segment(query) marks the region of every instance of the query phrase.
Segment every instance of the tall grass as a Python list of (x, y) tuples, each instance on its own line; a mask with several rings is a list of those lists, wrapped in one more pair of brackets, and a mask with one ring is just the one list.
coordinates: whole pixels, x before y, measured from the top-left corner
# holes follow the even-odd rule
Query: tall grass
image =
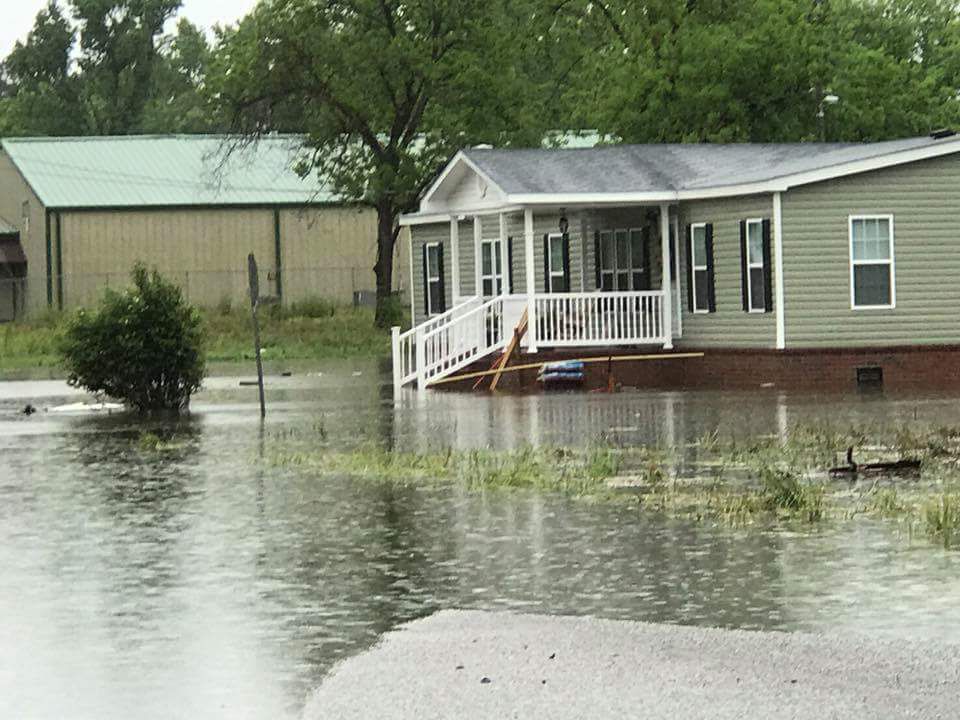
[[(373, 326), (373, 309), (339, 306), (318, 298), (300, 301), (284, 307), (272, 307), (261, 313), (261, 337), (265, 360), (299, 360), (388, 356), (390, 351), (390, 334)], [(0, 325), (0, 369), (56, 368), (59, 363), (58, 345), (64, 325), (64, 315), (50, 314), (28, 322)], [(242, 305), (224, 301), (215, 307), (203, 310), (207, 356), (210, 361), (241, 361), (253, 358), (250, 310)]]

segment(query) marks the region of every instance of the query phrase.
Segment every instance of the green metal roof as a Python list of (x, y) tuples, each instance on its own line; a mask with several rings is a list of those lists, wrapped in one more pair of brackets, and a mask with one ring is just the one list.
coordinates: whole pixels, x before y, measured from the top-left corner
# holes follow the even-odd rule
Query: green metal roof
[(0, 217), (0, 236), (7, 235), (14, 235), (19, 233), (18, 229), (16, 227), (4, 220), (4, 218)]
[(300, 150), (300, 138), (295, 136), (269, 136), (252, 145), (229, 152), (231, 138), (221, 136), (174, 135), (170, 136), (148, 136), (4, 139), (0, 144), (46, 208), (95, 208), (309, 204), (337, 202), (338, 198), (313, 175), (302, 180), (293, 169)]

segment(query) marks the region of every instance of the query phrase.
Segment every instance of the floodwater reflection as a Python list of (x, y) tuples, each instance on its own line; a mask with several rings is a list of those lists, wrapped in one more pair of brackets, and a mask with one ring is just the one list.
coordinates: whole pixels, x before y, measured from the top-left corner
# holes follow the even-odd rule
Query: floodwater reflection
[[(960, 556), (900, 535), (882, 522), (828, 523), (802, 534), (771, 526), (741, 530), (652, 517), (618, 505), (596, 505), (528, 492), (473, 494), (449, 487), (402, 487), (323, 476), (262, 461), (274, 451), (352, 447), (366, 442), (421, 449), (588, 443), (603, 435), (625, 443), (687, 444), (718, 427), (745, 436), (786, 433), (797, 422), (960, 424), (960, 410), (953, 398), (800, 397), (775, 394), (669, 393), (503, 397), (406, 393), (393, 404), (387, 379), (375, 365), (358, 370), (271, 380), (268, 424), (258, 423), (255, 394), (229, 379), (211, 381), (190, 418), (173, 424), (121, 417), (18, 417), (15, 411), (30, 394), (30, 387), (0, 390), (0, 718), (295, 718), (332, 664), (368, 646), (396, 624), (448, 607), (497, 608), (755, 629), (846, 631), (916, 638), (960, 639)], [(40, 406), (56, 402), (55, 390), (45, 385)], [(142, 442), (143, 430), (155, 432), (164, 443)]]

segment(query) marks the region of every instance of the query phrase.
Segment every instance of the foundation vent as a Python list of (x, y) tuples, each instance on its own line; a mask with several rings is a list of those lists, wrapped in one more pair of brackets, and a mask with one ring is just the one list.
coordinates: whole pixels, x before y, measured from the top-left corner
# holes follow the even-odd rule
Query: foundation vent
[(857, 367), (856, 372), (857, 386), (863, 388), (880, 388), (883, 384), (883, 371), (882, 367), (876, 366), (869, 366), (865, 367)]

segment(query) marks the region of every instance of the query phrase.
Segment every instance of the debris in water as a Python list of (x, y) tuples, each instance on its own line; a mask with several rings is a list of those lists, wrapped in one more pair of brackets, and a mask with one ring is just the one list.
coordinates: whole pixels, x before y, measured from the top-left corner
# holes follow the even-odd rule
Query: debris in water
[(27, 404), (23, 410), (22, 409), (22, 414), (28, 416), (35, 414), (38, 410), (31, 404)]
[(71, 404), (52, 407), (47, 410), (52, 413), (69, 414), (102, 413), (109, 414), (124, 410), (123, 404), (105, 402), (88, 404), (80, 402)]

